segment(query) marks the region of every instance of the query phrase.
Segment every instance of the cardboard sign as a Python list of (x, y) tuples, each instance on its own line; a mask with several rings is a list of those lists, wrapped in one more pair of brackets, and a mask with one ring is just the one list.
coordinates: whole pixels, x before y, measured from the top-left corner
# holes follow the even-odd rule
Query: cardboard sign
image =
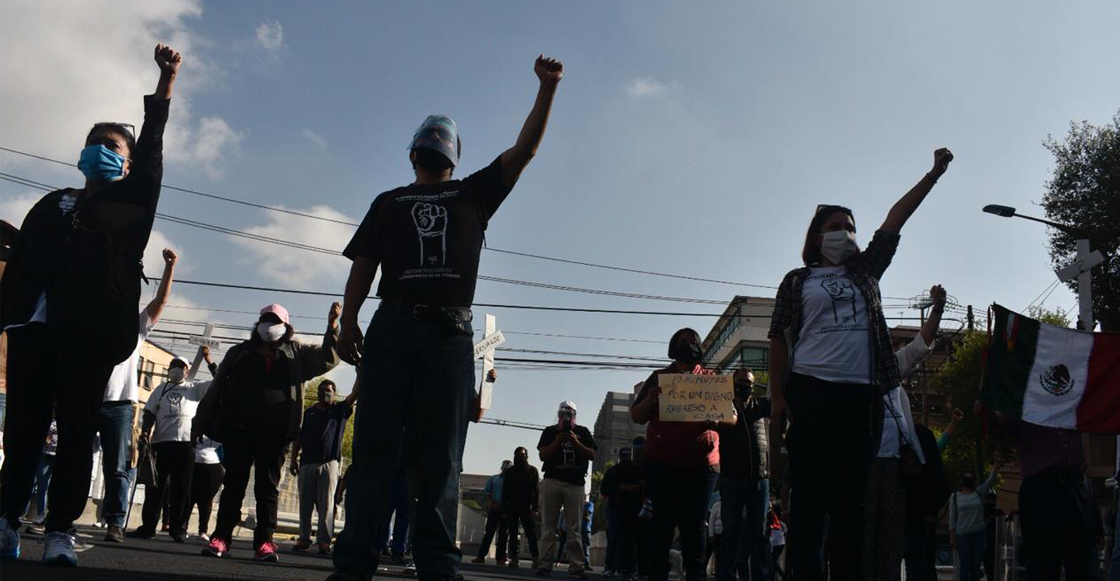
[(662, 374), (658, 377), (659, 385), (662, 391), (659, 398), (659, 420), (666, 421), (700, 422), (713, 421), (730, 421), (734, 414), (733, 400), (734, 396), (733, 377), (729, 375)]

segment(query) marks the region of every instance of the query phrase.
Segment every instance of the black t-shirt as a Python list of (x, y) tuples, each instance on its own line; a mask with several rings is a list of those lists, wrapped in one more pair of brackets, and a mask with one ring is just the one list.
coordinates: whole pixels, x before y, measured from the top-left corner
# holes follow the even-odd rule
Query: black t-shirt
[(321, 464), (335, 460), (341, 460), (342, 437), (345, 429), (347, 419), (352, 415), (353, 409), (349, 404), (341, 403), (336, 403), (323, 410), (316, 405), (305, 410), (300, 437), (300, 464)]
[(608, 469), (604, 474), (600, 487), (601, 493), (607, 496), (611, 507), (621, 514), (636, 515), (641, 508), (642, 500), (641, 492), (626, 492), (621, 490), (622, 485), (640, 485), (642, 481), (640, 473), (634, 463), (618, 463)]
[(244, 352), (234, 363), (233, 375), (236, 385), (225, 406), (236, 424), (251, 430), (265, 430), (268, 434), (283, 433), (287, 430), (290, 415), (288, 409), (290, 373), (286, 357), (266, 357), (254, 349)]
[[(550, 478), (577, 485), (584, 485), (590, 460), (579, 454), (571, 442), (565, 442), (559, 451), (543, 463), (544, 478)], [(571, 430), (583, 445), (593, 450), (598, 448), (589, 430), (584, 426), (576, 425)], [(542, 434), (537, 449), (551, 445), (560, 431), (557, 426), (549, 426), (543, 430)]]
[(463, 179), (424, 185), (413, 184), (386, 192), (377, 197), (343, 254), (352, 260), (360, 256), (379, 262), (381, 269), (378, 297), (400, 299), (419, 304), (466, 307), (473, 302), (480, 253), (487, 223), (511, 190), (503, 184), (500, 156), (487, 167)]

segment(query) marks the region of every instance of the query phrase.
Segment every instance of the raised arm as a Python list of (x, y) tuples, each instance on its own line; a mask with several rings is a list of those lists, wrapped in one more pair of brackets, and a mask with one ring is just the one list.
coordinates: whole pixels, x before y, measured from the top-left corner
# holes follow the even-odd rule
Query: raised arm
[(177, 260), (177, 256), (175, 252), (169, 248), (165, 248), (162, 254), (165, 266), (156, 294), (152, 301), (147, 305), (146, 310), (151, 326), (155, 326), (159, 319), (163, 309), (167, 302), (173, 278), (174, 270)]
[(945, 173), (949, 164), (953, 159), (953, 155), (948, 148), (940, 148), (934, 152), (934, 161), (933, 168), (892, 207), (880, 229), (885, 232), (893, 234), (898, 234), (909, 218), (923, 201), (939, 178)]
[(339, 340), (339, 354), (344, 362), (354, 365), (361, 365), (363, 335), (358, 324), (358, 314), (364, 302), (370, 291), (378, 266), (378, 261), (369, 258), (358, 256), (353, 259), (349, 277), (346, 284), (341, 317), (341, 330)]
[(937, 335), (947, 299), (947, 294), (941, 285), (936, 285), (930, 289), (930, 295), (933, 302), (928, 319), (922, 326), (920, 333), (927, 347), (932, 347)]
[(525, 122), (514, 146), (501, 154), (502, 179), (505, 187), (510, 188), (515, 184), (521, 173), (536, 153), (545, 132), (556, 88), (563, 74), (563, 66), (561, 61), (541, 55), (535, 60), (534, 71), (541, 82), (533, 108)]
[(172, 94), (174, 84), (178, 70), (182, 62), (182, 58), (180, 53), (167, 46), (158, 43), (154, 52), (154, 58), (161, 72), (157, 87), (153, 95), (158, 99), (163, 100), (169, 100)]
[(361, 371), (359, 367), (357, 370), (355, 381), (351, 391), (343, 401), (344, 404), (352, 408), (356, 403), (360, 396), (361, 384)]
[(321, 345), (316, 346), (308, 345), (300, 345), (298, 353), (303, 373), (303, 381), (308, 381), (328, 372), (339, 364), (339, 356), (337, 347), (338, 339), (338, 319), (341, 312), (341, 305), (335, 301), (331, 306), (328, 315), (328, 326), (323, 336)]
[(983, 497), (993, 486), (998, 475), (999, 470), (1002, 465), (1002, 457), (998, 452), (994, 455), (994, 459), (990, 474), (986, 480), (977, 488), (977, 493)]

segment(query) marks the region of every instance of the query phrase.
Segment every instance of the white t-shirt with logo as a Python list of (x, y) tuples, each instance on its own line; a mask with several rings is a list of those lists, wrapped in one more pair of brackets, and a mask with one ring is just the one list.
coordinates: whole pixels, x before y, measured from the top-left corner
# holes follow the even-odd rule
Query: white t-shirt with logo
[(145, 404), (145, 412), (155, 414), (154, 432), (151, 439), (151, 443), (170, 442), (189, 442), (191, 438), (192, 421), (197, 411), (198, 406), (213, 381), (197, 382), (185, 381), (179, 384), (165, 382), (155, 389)]
[(869, 384), (871, 380), (870, 320), (865, 299), (860, 291), (846, 273), (845, 266), (830, 267), (812, 267), (804, 281), (802, 293), (802, 325), (794, 350), (792, 371), (827, 381), (841, 383)]
[(103, 401), (129, 401), (134, 402), (138, 401), (138, 370), (141, 346), (154, 328), (154, 324), (149, 317), (146, 308), (140, 311), (139, 318), (138, 341), (132, 354), (125, 360), (115, 366), (106, 386)]

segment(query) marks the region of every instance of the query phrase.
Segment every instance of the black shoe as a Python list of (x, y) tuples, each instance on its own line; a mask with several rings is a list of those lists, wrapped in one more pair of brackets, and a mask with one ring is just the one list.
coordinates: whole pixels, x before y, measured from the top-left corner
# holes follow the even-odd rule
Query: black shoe
[(130, 538), (146, 539), (150, 539), (154, 538), (155, 534), (155, 529), (146, 529), (143, 527), (141, 527), (129, 532), (125, 533), (125, 537)]
[(115, 525), (108, 526), (109, 527), (104, 540), (108, 542), (119, 543), (125, 543), (125, 536), (123, 528)]
[(170, 536), (174, 542), (179, 543), (185, 543), (188, 537), (185, 533), (172, 533)]

